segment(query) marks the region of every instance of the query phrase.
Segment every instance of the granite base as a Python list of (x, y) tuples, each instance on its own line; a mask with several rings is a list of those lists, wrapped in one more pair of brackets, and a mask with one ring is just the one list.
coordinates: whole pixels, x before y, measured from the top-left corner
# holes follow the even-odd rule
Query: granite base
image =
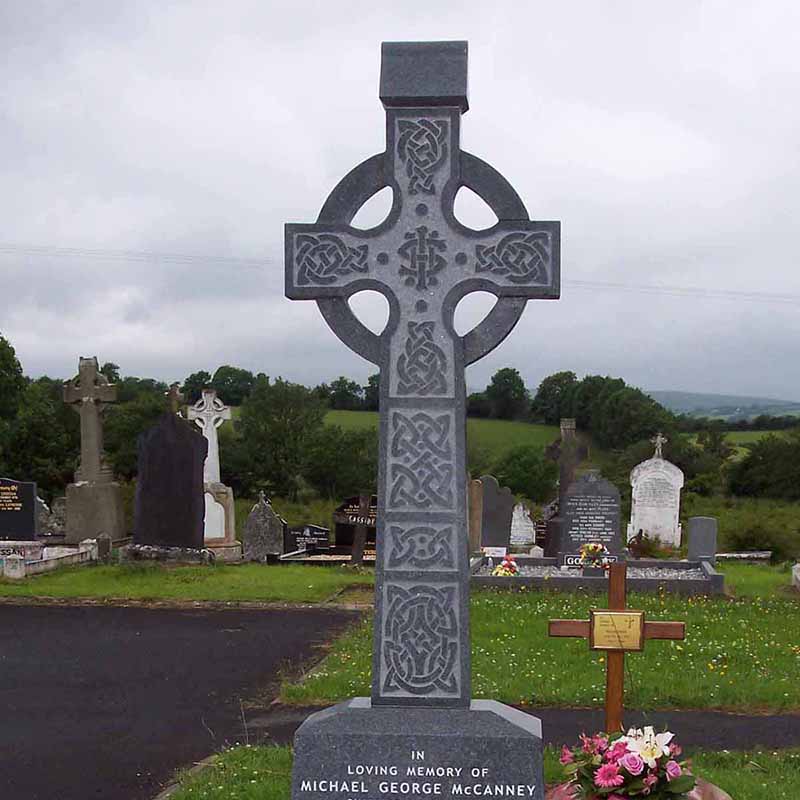
[(131, 544), (119, 549), (119, 562), (136, 561), (154, 561), (181, 564), (200, 564), (213, 563), (215, 559), (213, 552), (207, 549), (186, 548), (139, 544)]
[(121, 489), (117, 483), (97, 483), (85, 482), (68, 485), (66, 491), (66, 517), (65, 540), (66, 544), (76, 544), (88, 538), (96, 538), (103, 535), (108, 536), (112, 542), (118, 542), (126, 537), (126, 532)]
[(544, 800), (541, 720), (494, 701), (474, 700), (468, 708), (445, 708), (372, 706), (369, 698), (356, 698), (309, 716), (295, 734), (292, 800), (373, 800), (377, 798), (412, 800), (429, 800), (496, 795), (531, 800)]

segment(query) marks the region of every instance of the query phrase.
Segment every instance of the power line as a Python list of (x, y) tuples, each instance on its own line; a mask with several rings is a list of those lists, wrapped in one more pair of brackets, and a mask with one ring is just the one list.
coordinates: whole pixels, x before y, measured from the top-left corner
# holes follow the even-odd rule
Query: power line
[[(247, 269), (263, 269), (275, 264), (275, 259), (266, 256), (259, 258), (198, 254), (165, 253), (156, 251), (100, 249), (45, 246), (26, 246), (0, 243), (0, 255), (66, 258), (81, 258), (126, 261), (142, 263), (163, 263), (181, 265), (201, 264), (237, 267)], [(591, 291), (627, 292), (704, 299), (743, 300), (750, 302), (790, 305), (800, 305), (800, 294), (760, 292), (749, 290), (731, 290), (684, 286), (641, 284), (601, 281), (568, 279), (563, 282), (564, 288)]]

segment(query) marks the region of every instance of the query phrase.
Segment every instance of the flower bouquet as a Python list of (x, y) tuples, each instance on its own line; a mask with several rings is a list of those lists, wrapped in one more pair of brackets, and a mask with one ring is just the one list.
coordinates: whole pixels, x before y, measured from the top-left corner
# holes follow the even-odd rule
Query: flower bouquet
[(493, 569), (492, 574), (494, 576), (512, 577), (518, 575), (519, 569), (513, 556), (506, 556), (501, 563)]
[(607, 570), (612, 562), (608, 557), (609, 552), (603, 543), (586, 543), (580, 546), (580, 561), (584, 570)]
[(646, 798), (650, 800), (684, 800), (696, 785), (696, 778), (690, 774), (686, 761), (679, 761), (682, 750), (673, 740), (674, 734), (667, 732), (656, 734), (652, 726), (642, 729), (630, 729), (626, 735), (599, 733), (592, 737), (581, 735), (579, 743), (574, 748), (563, 747), (560, 759), (574, 797), (583, 800), (622, 800), (626, 798)]

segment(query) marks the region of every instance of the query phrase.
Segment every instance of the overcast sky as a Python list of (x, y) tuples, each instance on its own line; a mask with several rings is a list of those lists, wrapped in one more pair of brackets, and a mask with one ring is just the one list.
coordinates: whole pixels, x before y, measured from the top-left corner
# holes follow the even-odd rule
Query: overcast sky
[[(463, 120), (462, 145), (503, 172), (524, 200), (532, 218), (562, 220), (562, 300), (530, 302), (521, 322), (503, 345), (468, 371), (468, 386), (479, 389), (502, 365), (518, 368), (531, 389), (554, 370), (615, 375), (644, 388), (748, 394), (800, 401), (800, 286), (796, 217), (800, 189), (800, 4), (793, 2), (438, 2), (224, 2), (4, 0), (0, 7), (0, 332), (11, 340), (28, 374), (74, 374), (80, 354), (117, 362), (124, 372), (172, 380), (228, 363), (310, 384), (344, 374), (364, 380), (374, 369), (334, 338), (313, 302), (290, 302), (283, 297), (282, 227), (285, 221), (313, 221), (329, 191), (351, 167), (384, 148), (384, 113), (377, 96), (381, 40), (468, 39), (471, 109)], [(458, 328), (464, 332), (492, 306), (487, 296), (474, 296), (459, 309)], [(492, 220), (487, 210), (467, 196), (457, 204), (462, 220), (481, 228)], [(359, 301), (358, 310), (373, 327), (382, 321), (383, 300)], [(381, 197), (360, 218), (366, 226), (381, 219)], [(702, 290), (698, 292), (646, 292), (647, 286)]]

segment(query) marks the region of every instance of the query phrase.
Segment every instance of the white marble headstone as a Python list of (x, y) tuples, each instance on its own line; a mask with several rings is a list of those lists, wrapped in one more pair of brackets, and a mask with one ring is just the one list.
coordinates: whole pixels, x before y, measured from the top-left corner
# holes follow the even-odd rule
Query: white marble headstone
[(654, 457), (642, 462), (631, 471), (630, 478), (632, 490), (631, 520), (627, 530), (627, 537), (629, 541), (641, 531), (651, 539), (656, 539), (669, 546), (679, 547), (681, 543), (681, 526), (679, 521), (680, 505), (680, 493), (684, 483), (684, 474), (679, 468), (661, 456), (661, 444), (664, 440), (659, 435), (656, 439), (656, 453)]
[(205, 499), (204, 540), (217, 539), (221, 539), (225, 538), (225, 512), (224, 508), (210, 493), (206, 492)]
[(517, 503), (513, 509), (511, 525), (510, 541), (511, 545), (522, 547), (529, 547), (535, 543), (535, 528), (528, 509), (521, 503)]

